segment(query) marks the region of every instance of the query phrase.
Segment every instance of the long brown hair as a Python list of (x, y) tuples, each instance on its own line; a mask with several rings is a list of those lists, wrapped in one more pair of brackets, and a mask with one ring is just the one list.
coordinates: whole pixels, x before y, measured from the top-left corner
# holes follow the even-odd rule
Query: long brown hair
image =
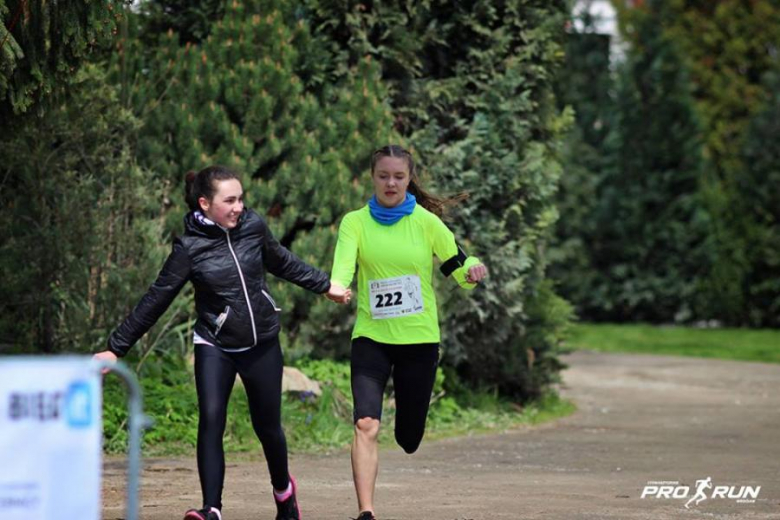
[(444, 216), (447, 208), (456, 204), (468, 198), (468, 194), (464, 192), (450, 197), (441, 197), (430, 193), (422, 187), (416, 169), (415, 162), (411, 153), (407, 150), (399, 145), (388, 145), (378, 149), (372, 154), (371, 161), (371, 173), (373, 175), (377, 162), (384, 157), (394, 157), (406, 159), (410, 175), (410, 181), (407, 191), (415, 196), (417, 203), (421, 204), (424, 208), (440, 217)]

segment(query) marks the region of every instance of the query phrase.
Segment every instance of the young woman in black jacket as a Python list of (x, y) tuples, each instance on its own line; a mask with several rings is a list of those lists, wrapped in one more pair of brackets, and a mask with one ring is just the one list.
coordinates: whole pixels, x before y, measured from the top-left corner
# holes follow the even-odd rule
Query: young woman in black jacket
[(283, 362), (278, 336), (280, 311), (270, 294), (265, 278), (266, 271), (339, 303), (349, 303), (351, 291), (331, 283), (327, 274), (305, 263), (276, 241), (264, 220), (252, 210), (244, 208), (242, 186), (235, 172), (220, 166), (211, 166), (187, 175), (186, 200), (191, 210), (185, 218), (185, 234), (174, 241), (173, 249), (154, 283), (126, 319), (110, 336), (107, 350), (96, 354), (96, 358), (111, 361), (124, 356), (160, 317), (187, 281), (194, 284), (197, 319), (194, 329), (195, 359), (195, 377), (199, 406), (197, 461), (203, 497), (203, 508), (186, 511), (185, 520), (221, 520), (221, 499), (225, 469), (222, 439), (225, 427), (228, 401), (236, 375), (240, 375), (247, 394), (253, 426), (263, 448), (271, 478), (277, 509), (277, 520), (296, 520), (300, 518), (296, 496), (296, 483), (288, 471), (286, 439), (281, 426), (281, 386)]

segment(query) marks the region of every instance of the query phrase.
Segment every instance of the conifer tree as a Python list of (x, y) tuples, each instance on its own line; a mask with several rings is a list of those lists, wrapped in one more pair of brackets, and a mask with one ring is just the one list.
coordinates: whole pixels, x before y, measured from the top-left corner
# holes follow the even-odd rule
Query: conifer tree
[(140, 19), (144, 26), (143, 35), (150, 36), (150, 43), (154, 43), (156, 35), (171, 30), (176, 33), (181, 44), (192, 43), (198, 43), (207, 37), (213, 24), (224, 16), (227, 3), (225, 0), (150, 0), (140, 4), (143, 15)]
[[(181, 44), (180, 36), (172, 30), (160, 35), (158, 49), (151, 55), (135, 52), (125, 62), (130, 104), (146, 124), (139, 144), (141, 164), (155, 173), (158, 181), (165, 186), (169, 232), (179, 233), (186, 208), (181, 200), (184, 172), (214, 163), (225, 164), (242, 174), (247, 206), (265, 216), (277, 238), (305, 261), (321, 269), (330, 270), (338, 220), (347, 211), (364, 205), (368, 186), (367, 169), (371, 152), (378, 144), (390, 141), (392, 120), (376, 63), (370, 57), (359, 60), (339, 81), (324, 81), (319, 73), (328, 57), (321, 40), (313, 37), (307, 23), (297, 17), (294, 3), (270, 0), (229, 1), (222, 19), (215, 22), (203, 42)], [(318, 347), (324, 352), (348, 348), (348, 308), (337, 307), (286, 282), (271, 287), (283, 312), (283, 343), (302, 352)], [(120, 71), (122, 62), (118, 55), (115, 67)], [(127, 45), (138, 45), (139, 38)]]
[(762, 82), (764, 74), (775, 67), (777, 42), (780, 37), (780, 4), (771, 0), (760, 0), (748, 2), (741, 0), (721, 0), (717, 2), (687, 2), (683, 0), (669, 0), (662, 2), (655, 0), (647, 3), (663, 14), (662, 22), (668, 33), (680, 46), (689, 67), (694, 87), (694, 94), (705, 133), (706, 150), (720, 178), (728, 180), (739, 176), (744, 170), (740, 155), (742, 139), (751, 117), (762, 108), (766, 99), (765, 88)]
[[(697, 116), (701, 120), (707, 166), (702, 191), (710, 217), (707, 245), (712, 262), (705, 265), (707, 276), (700, 288), (707, 306), (702, 312), (723, 322), (734, 324), (748, 324), (754, 321), (751, 316), (766, 313), (768, 309), (756, 309), (751, 306), (757, 302), (749, 297), (750, 287), (761, 275), (762, 258), (754, 244), (767, 231), (751, 217), (754, 202), (741, 187), (749, 165), (743, 163), (742, 149), (750, 120), (764, 104), (768, 96), (760, 79), (775, 66), (777, 41), (780, 36), (780, 5), (773, 0), (700, 2), (647, 0), (636, 10), (657, 12), (666, 33), (678, 43), (691, 76)], [(624, 33), (628, 40), (632, 40), (630, 8), (624, 15)]]
[[(5, 295), (0, 304), (0, 345), (31, 353), (70, 351), (91, 352), (105, 348), (105, 338), (124, 316), (128, 302), (136, 303), (138, 289), (147, 287), (171, 246), (159, 244), (162, 223), (157, 221), (159, 192), (154, 184), (145, 184), (145, 174), (134, 161), (135, 137), (141, 123), (118, 103), (118, 90), (106, 82), (103, 72), (91, 64), (82, 68), (69, 81), (58, 103), (50, 106), (43, 117), (33, 112), (13, 118), (0, 138), (0, 215), (0, 279)], [(164, 325), (152, 332), (139, 350), (146, 350), (159, 336)]]
[(758, 223), (750, 218), (755, 201), (739, 187), (744, 185), (742, 180), (750, 166), (742, 162), (741, 150), (750, 120), (762, 106), (767, 96), (761, 81), (765, 73), (774, 67), (777, 42), (780, 37), (780, 4), (770, 0), (750, 1), (728, 0), (715, 3), (695, 4), (675, 0), (670, 2), (672, 14), (664, 23), (683, 47), (690, 63), (699, 113), (704, 123), (706, 151), (711, 165), (705, 196), (711, 215), (710, 247), (715, 257), (705, 288), (711, 311), (719, 320), (734, 324), (748, 324), (755, 313), (766, 313), (769, 309), (752, 309), (753, 300), (749, 296), (751, 284), (761, 276), (762, 257), (754, 244), (765, 231)]
[(640, 320), (656, 322), (685, 321), (694, 318), (701, 281), (696, 274), (707, 261), (704, 247), (706, 218), (699, 192), (702, 175), (702, 154), (699, 125), (694, 108), (690, 82), (675, 42), (663, 33), (658, 10), (634, 11), (632, 21), (634, 44), (620, 69), (613, 119), (605, 146), (608, 161), (596, 192), (595, 233), (589, 239), (592, 260), (599, 278), (585, 307), (588, 317), (621, 321)]
[(742, 161), (746, 166), (746, 170), (739, 180), (739, 190), (749, 202), (750, 219), (755, 223), (756, 231), (750, 244), (754, 260), (748, 281), (749, 323), (754, 326), (780, 327), (780, 146), (774, 136), (780, 135), (780, 67), (773, 71), (766, 74), (763, 84), (770, 96), (766, 103), (749, 124), (742, 152)]
[(562, 163), (563, 172), (555, 203), (561, 215), (555, 227), (555, 236), (548, 253), (550, 265), (549, 276), (554, 280), (561, 295), (572, 303), (581, 319), (592, 319), (592, 307), (602, 305), (595, 290), (599, 282), (599, 272), (594, 263), (592, 245), (596, 230), (595, 216), (599, 201), (597, 189), (606, 167), (605, 139), (609, 132), (613, 109), (615, 84), (610, 63), (610, 36), (595, 32), (596, 20), (586, 11), (581, 17), (571, 22), (566, 36), (565, 61), (556, 79), (556, 98), (561, 109), (573, 109), (575, 121), (563, 142)]
[(390, 90), (396, 129), (417, 155), (425, 173), (424, 179), (444, 195), (468, 190), (472, 197), (451, 214), (449, 222), (469, 252), (481, 257), (492, 271), (482, 290), (466, 295), (454, 290), (450, 279), (442, 282), (443, 329), (446, 360), (470, 383), (490, 386), (521, 399), (537, 396), (555, 376), (560, 365), (555, 354), (570, 311), (545, 282), (545, 245), (557, 215), (552, 201), (559, 179), (558, 143), (567, 119), (559, 113), (552, 95), (552, 78), (559, 61), (567, 5), (564, 1), (391, 2), (373, 3), (308, 0), (305, 16), (335, 46), (333, 53), (342, 59), (332, 74), (339, 74), (366, 54), (376, 56)]
[(117, 31), (117, 25), (123, 13), (125, 2), (118, 0), (99, 1), (83, 0), (58, 1), (32, 0), (0, 0), (0, 95), (0, 117), (6, 119), (26, 111), (66, 82), (95, 47), (109, 42)]

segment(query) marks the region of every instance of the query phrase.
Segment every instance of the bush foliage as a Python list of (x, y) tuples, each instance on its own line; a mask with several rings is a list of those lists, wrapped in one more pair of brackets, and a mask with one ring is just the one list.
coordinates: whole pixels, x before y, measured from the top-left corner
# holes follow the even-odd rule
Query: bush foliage
[[(561, 39), (568, 5), (563, 1), (442, 2), (436, 1), (382, 3), (258, 0), (221, 2), (149, 0), (126, 11), (110, 52), (90, 54), (91, 84), (68, 86), (68, 97), (38, 120), (17, 118), (18, 138), (2, 137), (2, 146), (24, 151), (3, 164), (14, 188), (41, 195), (29, 208), (16, 205), (8, 190), (3, 190), (3, 205), (15, 215), (2, 223), (15, 239), (4, 244), (3, 269), (15, 295), (33, 286), (34, 294), (6, 305), (5, 341), (44, 351), (95, 350), (152, 281), (173, 236), (181, 232), (183, 175), (211, 163), (223, 163), (241, 172), (248, 205), (262, 213), (281, 242), (312, 265), (329, 269), (340, 216), (363, 205), (370, 194), (368, 164), (372, 149), (396, 141), (414, 150), (429, 185), (442, 194), (468, 191), (472, 197), (452, 212), (449, 222), (469, 252), (481, 257), (491, 270), (489, 281), (472, 294), (454, 290), (450, 280), (439, 280), (447, 361), (469, 385), (495, 388), (520, 400), (541, 395), (561, 367), (556, 355), (571, 310), (545, 281), (545, 246), (557, 216), (553, 198), (559, 182), (560, 138), (571, 119), (557, 108), (552, 89), (554, 71), (562, 59)], [(282, 342), (291, 361), (303, 354), (319, 358), (347, 356), (353, 312), (281, 281), (271, 288), (284, 311)], [(187, 291), (129, 358), (138, 367), (148, 366), (155, 352), (187, 353), (194, 311)], [(46, 222), (46, 228), (11, 229), (18, 218)], [(33, 262), (20, 255), (26, 246), (37, 252)], [(48, 160), (54, 175), (37, 168)], [(72, 153), (58, 141), (74, 143)]]

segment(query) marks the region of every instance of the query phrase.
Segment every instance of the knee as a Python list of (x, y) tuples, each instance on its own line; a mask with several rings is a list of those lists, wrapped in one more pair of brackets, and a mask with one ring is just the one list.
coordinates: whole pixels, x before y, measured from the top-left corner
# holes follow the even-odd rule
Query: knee
[(365, 417), (358, 419), (355, 423), (355, 434), (362, 439), (373, 442), (377, 440), (380, 427), (380, 422), (378, 419), (370, 417)]
[(264, 443), (269, 442), (275, 443), (285, 440), (284, 432), (282, 428), (281, 423), (257, 421), (253, 420), (252, 422), (255, 433), (259, 440)]
[(223, 407), (212, 405), (211, 406), (201, 407), (199, 415), (199, 423), (201, 427), (211, 430), (216, 430), (218, 431), (224, 429), (226, 421), (226, 411)]
[(417, 451), (421, 443), (423, 437), (423, 433), (416, 434), (412, 434), (396, 431), (395, 434), (396, 441), (402, 448), (407, 454), (411, 454)]
[(273, 450), (279, 449), (280, 446), (286, 446), (286, 437), (283, 430), (280, 428), (275, 429), (255, 430), (256, 435), (261, 444), (264, 448), (269, 447)]

